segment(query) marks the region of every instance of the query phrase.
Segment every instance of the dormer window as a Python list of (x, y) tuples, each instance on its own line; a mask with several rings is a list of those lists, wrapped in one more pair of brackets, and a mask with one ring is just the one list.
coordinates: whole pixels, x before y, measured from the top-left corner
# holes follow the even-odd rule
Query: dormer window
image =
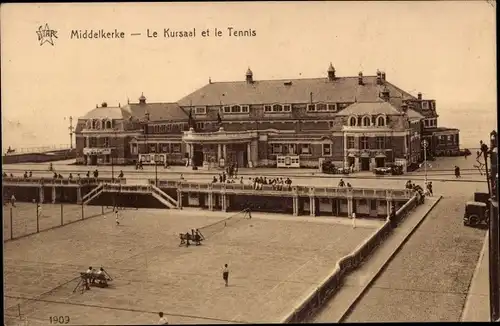
[(112, 123), (109, 119), (107, 122), (106, 120), (106, 129), (111, 129), (112, 127)]
[(429, 108), (429, 103), (425, 101), (423, 102), (422, 103), (422, 109), (424, 110), (428, 110)]
[(231, 108), (231, 113), (240, 113), (241, 111), (241, 107), (238, 105), (233, 105)]
[(350, 117), (349, 120), (349, 126), (356, 126), (357, 119), (355, 118), (357, 117)]
[(316, 107), (316, 111), (322, 112), (323, 111), (327, 111), (327, 106), (328, 105), (324, 104), (320, 103), (322, 104), (317, 104)]
[(370, 118), (367, 116), (366, 115), (363, 119), (363, 125), (366, 126), (370, 126), (371, 124)]
[(86, 123), (86, 127), (87, 129), (91, 129), (92, 127), (92, 121), (91, 120), (87, 120)]
[(273, 105), (273, 112), (282, 112), (283, 110), (283, 109), (282, 105), (278, 104), (274, 104), (276, 105)]
[(286, 112), (291, 112), (291, 105), (284, 105), (283, 107), (283, 111)]
[(314, 104), (309, 104), (307, 107), (307, 111), (316, 111), (316, 105)]
[(249, 111), (249, 107), (248, 105), (245, 105), (241, 106), (241, 112), (244, 113), (248, 113)]
[(337, 105), (335, 104), (328, 104), (328, 108), (327, 106), (328, 111), (335, 112), (337, 111)]
[(380, 126), (385, 126), (385, 118), (383, 116), (379, 116), (377, 119), (377, 125)]
[(265, 105), (264, 107), (264, 111), (267, 112), (272, 112), (272, 106), (270, 105)]
[(224, 106), (223, 108), (223, 112), (227, 114), (227, 113), (231, 113), (231, 107), (229, 106)]
[(206, 114), (206, 107), (196, 107), (195, 110), (195, 114)]

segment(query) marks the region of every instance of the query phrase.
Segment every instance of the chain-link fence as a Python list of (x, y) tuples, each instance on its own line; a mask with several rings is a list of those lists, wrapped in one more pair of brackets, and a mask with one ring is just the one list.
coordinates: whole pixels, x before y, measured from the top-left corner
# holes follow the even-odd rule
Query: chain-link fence
[(55, 204), (43, 204), (18, 202), (13, 205), (9, 204), (3, 206), (3, 226), (4, 242), (66, 225), (72, 223), (112, 212), (114, 209), (110, 206), (95, 206), (63, 203)]

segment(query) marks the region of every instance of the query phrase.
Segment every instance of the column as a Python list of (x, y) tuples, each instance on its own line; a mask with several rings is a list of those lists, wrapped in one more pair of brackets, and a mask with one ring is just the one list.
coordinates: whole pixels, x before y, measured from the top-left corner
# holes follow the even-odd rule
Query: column
[[(225, 161), (227, 160), (227, 144), (223, 144), (223, 157)], [(224, 163), (226, 164), (226, 162)]]
[(350, 218), (352, 217), (353, 209), (353, 198), (351, 197), (349, 198), (347, 198), (348, 217)]
[(210, 192), (206, 195), (208, 195), (208, 210), (212, 211), (214, 207), (214, 197), (212, 192)]
[(222, 211), (225, 212), (227, 211), (227, 201), (226, 194), (222, 194), (221, 197), (221, 201)]
[(359, 171), (360, 167), (359, 166), (360, 162), (360, 158), (359, 157), (355, 157), (355, 161), (354, 168), (355, 171)]
[(52, 188), (52, 203), (54, 204), (56, 200), (56, 188), (54, 185)]
[(310, 209), (310, 216), (314, 217), (315, 215), (316, 217), (315, 197), (313, 196), (311, 196), (309, 197), (310, 201), (309, 207)]
[(250, 163), (252, 159), (251, 156), (251, 146), (250, 142), (248, 143), (247, 144), (247, 164), (249, 168), (251, 165)]
[(77, 202), (79, 205), (82, 201), (81, 190), (81, 186), (79, 186), (76, 188), (77, 196)]
[(222, 157), (222, 145), (220, 144), (218, 144), (218, 153), (217, 160), (217, 164), (219, 164), (219, 161)]
[(41, 186), (39, 188), (39, 202), (42, 203), (44, 202), (44, 188), (45, 187)]
[(387, 208), (386, 210), (387, 212), (387, 220), (388, 218), (389, 217), (391, 213), (392, 205), (393, 203), (391, 198), (388, 198), (387, 201), (387, 206), (386, 204)]
[(91, 165), (91, 156), (89, 155), (87, 155), (87, 165)]
[(178, 189), (177, 191), (177, 195), (178, 201), (177, 199), (178, 205), (177, 204), (178, 208), (178, 209), (182, 209), (182, 191)]
[(299, 208), (298, 206), (299, 202), (298, 197), (294, 196), (293, 198), (292, 196), (293, 202), (293, 216), (298, 216), (299, 214)]

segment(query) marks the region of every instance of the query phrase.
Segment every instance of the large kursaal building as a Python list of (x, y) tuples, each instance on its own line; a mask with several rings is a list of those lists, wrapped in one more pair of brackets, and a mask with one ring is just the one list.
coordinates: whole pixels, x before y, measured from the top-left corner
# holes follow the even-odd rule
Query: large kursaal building
[(439, 127), (435, 100), (423, 98), (420, 92), (416, 97), (389, 82), (384, 72), (377, 71), (376, 76), (364, 76), (362, 72), (353, 77), (338, 77), (331, 63), (325, 77), (281, 80), (256, 80), (249, 68), (241, 81), (215, 82), (209, 80), (208, 84), (174, 103), (149, 103), (143, 94), (137, 103), (129, 103), (125, 106), (109, 107), (105, 102), (79, 119), (76, 131), (77, 162), (81, 164), (132, 164), (140, 160), (147, 164), (153, 161), (214, 167), (237, 163), (239, 167), (273, 167), (277, 166), (302, 167), (318, 167), (322, 160), (330, 160), (339, 166), (352, 166), (357, 170), (368, 170), (395, 162), (405, 165), (423, 160), (423, 139), (428, 139), (428, 154), (449, 155), (459, 150), (459, 133), (457, 129)]

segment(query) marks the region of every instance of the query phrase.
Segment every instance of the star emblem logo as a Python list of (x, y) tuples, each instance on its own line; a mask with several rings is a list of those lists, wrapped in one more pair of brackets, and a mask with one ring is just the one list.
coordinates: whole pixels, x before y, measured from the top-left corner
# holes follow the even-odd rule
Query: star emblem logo
[(54, 38), (58, 38), (57, 35), (57, 31), (53, 30), (51, 30), (48, 24), (45, 24), (45, 26), (39, 26), (38, 31), (36, 31), (38, 38), (39, 43), (40, 41), (40, 46), (41, 46), (46, 43), (48, 43), (54, 46)]

